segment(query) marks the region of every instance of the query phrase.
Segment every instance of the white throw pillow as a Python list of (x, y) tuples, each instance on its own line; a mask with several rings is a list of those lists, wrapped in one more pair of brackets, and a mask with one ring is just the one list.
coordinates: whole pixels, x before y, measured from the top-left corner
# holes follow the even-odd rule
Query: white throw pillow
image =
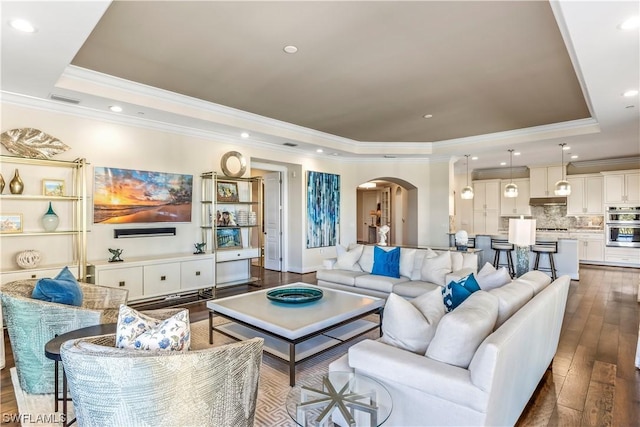
[(424, 260), (421, 271), (421, 280), (424, 281), (433, 283), (440, 286), (445, 286), (445, 281), (446, 275), (452, 271), (451, 266), (451, 258), (450, 253), (446, 251), (430, 259), (428, 253)]
[(362, 271), (369, 273), (371, 273), (373, 268), (374, 260), (374, 246), (370, 245), (366, 245), (363, 249), (362, 254), (358, 262), (359, 265)]
[(122, 304), (119, 309), (116, 332), (116, 347), (146, 350), (168, 350), (187, 351), (190, 346), (190, 332), (189, 311), (185, 309), (164, 320), (155, 319)]
[(475, 292), (454, 310), (446, 314), (440, 321), (435, 334), (425, 354), (429, 358), (467, 369), (477, 349), (485, 338), (492, 332), (498, 316), (498, 299), (487, 292), (481, 290)]
[(382, 328), (383, 334), (381, 341), (387, 344), (419, 354), (424, 354), (436, 331), (437, 326), (445, 312), (440, 289), (435, 289), (409, 301), (393, 293), (389, 294), (385, 305)]
[(424, 260), (427, 255), (428, 251), (423, 249), (417, 249), (414, 258), (414, 264), (411, 275), (410, 277), (412, 281), (421, 281), (421, 271)]
[(363, 251), (364, 245), (356, 245), (352, 248), (347, 249), (340, 245), (337, 245), (336, 248), (337, 256), (337, 260), (333, 268), (338, 269), (353, 271), (362, 271), (358, 263)]
[(417, 249), (401, 248), (400, 251), (400, 256), (399, 271), (401, 276), (407, 277), (411, 278), (414, 265), (414, 261)]
[(458, 271), (462, 269), (463, 267), (463, 257), (462, 253), (458, 252), (451, 251), (450, 253), (451, 259), (451, 265), (452, 271)]
[(476, 276), (477, 281), (481, 289), (486, 291), (503, 286), (512, 281), (512, 280), (505, 266), (497, 270), (488, 261)]

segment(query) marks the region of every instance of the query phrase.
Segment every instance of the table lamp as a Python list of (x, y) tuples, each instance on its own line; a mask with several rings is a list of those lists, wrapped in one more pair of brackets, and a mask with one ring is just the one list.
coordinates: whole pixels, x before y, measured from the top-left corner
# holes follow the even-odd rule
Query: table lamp
[(513, 218), (509, 219), (509, 228), (508, 241), (515, 246), (516, 252), (516, 277), (519, 277), (529, 271), (529, 249), (531, 245), (535, 244), (536, 234), (536, 219), (525, 219), (522, 217), (519, 219)]

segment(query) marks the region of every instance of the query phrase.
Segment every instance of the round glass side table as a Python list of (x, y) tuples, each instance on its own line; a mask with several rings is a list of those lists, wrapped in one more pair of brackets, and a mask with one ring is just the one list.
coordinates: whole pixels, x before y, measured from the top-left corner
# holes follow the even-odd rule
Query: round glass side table
[(286, 408), (289, 415), (299, 426), (318, 426), (327, 427), (336, 425), (345, 426), (381, 426), (389, 417), (392, 410), (392, 399), (387, 389), (379, 382), (367, 376), (350, 372), (331, 372), (300, 380), (287, 394)]

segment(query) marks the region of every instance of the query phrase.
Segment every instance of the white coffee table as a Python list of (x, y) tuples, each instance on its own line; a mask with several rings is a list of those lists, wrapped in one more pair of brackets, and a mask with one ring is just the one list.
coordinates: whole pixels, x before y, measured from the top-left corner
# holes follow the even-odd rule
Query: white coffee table
[[(381, 327), (382, 309), (385, 301), (380, 298), (320, 287), (304, 283), (295, 283), (278, 287), (279, 288), (312, 287), (323, 290), (323, 297), (316, 301), (299, 304), (292, 304), (270, 301), (265, 294), (274, 288), (208, 301), (210, 334), (209, 339), (213, 344), (213, 330), (239, 340), (260, 337), (265, 339), (264, 351), (289, 363), (290, 385), (295, 385), (295, 365), (311, 357), (375, 329)], [(230, 323), (214, 326), (213, 322), (214, 314), (229, 319)], [(373, 313), (380, 314), (377, 323), (362, 319)]]

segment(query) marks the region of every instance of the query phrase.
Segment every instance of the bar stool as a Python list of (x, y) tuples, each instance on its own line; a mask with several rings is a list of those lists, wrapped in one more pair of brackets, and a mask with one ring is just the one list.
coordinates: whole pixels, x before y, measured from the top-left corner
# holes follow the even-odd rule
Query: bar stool
[[(558, 246), (557, 242), (541, 241), (537, 241), (531, 248), (532, 252), (536, 254), (533, 270), (548, 271), (551, 273), (552, 280), (556, 280), (557, 275), (554, 258), (554, 254), (558, 252)], [(541, 257), (541, 255), (547, 255), (549, 260), (549, 267), (543, 267), (545, 268), (539, 266)]]
[[(494, 268), (498, 268), (507, 265), (509, 273), (511, 277), (515, 277), (515, 272), (513, 260), (512, 253), (514, 249), (514, 245), (510, 243), (505, 239), (495, 239), (491, 238), (491, 247), (495, 252), (493, 264)], [(500, 264), (500, 259), (503, 252), (505, 253), (507, 264)]]

